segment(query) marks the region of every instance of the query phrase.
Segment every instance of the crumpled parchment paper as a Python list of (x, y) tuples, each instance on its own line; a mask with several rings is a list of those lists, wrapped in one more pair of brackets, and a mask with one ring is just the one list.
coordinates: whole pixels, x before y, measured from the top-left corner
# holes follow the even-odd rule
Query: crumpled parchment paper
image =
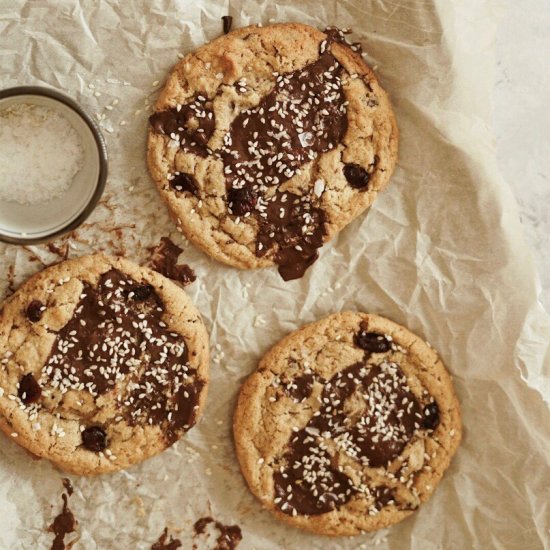
[[(167, 524), (190, 549), (193, 522), (205, 515), (242, 526), (242, 549), (291, 549), (414, 548), (492, 548), (521, 549), (550, 548), (550, 321), (536, 302), (537, 284), (532, 258), (525, 245), (515, 203), (496, 166), (489, 121), (496, 1), (445, 2), (392, 0), (263, 1), (245, 0), (58, 2), (21, 0), (0, 2), (0, 86), (47, 85), (70, 94), (101, 121), (110, 156), (110, 174), (104, 199), (82, 228), (54, 244), (60, 248), (1, 246), (1, 287), (5, 293), (67, 251), (70, 258), (96, 250), (123, 254), (143, 264), (148, 258), (147, 248), (166, 235), (185, 248), (183, 259), (196, 269), (198, 280), (187, 289), (209, 325), (213, 352), (212, 379), (207, 406), (200, 425), (166, 453), (128, 471), (92, 479), (71, 478), (76, 490), (69, 503), (80, 523), (78, 549), (149, 549)], [(170, 67), (185, 53), (222, 34), (221, 15), (232, 14), (235, 27), (258, 22), (292, 21), (353, 28), (352, 40), (360, 40), (394, 103), (401, 134), (400, 160), (392, 183), (369, 210), (322, 250), (321, 257), (302, 280), (284, 283), (274, 269), (246, 273), (218, 264), (184, 241), (176, 231), (147, 174), (144, 156), (148, 111)], [(432, 499), (402, 524), (376, 534), (340, 539), (316, 537), (279, 524), (252, 498), (241, 477), (232, 445), (231, 416), (239, 385), (270, 345), (295, 328), (343, 308), (377, 312), (398, 321), (429, 340), (451, 370), (462, 406), (465, 438), (453, 464)], [(50, 548), (52, 535), (45, 531), (61, 507), (62, 475), (45, 460), (35, 461), (10, 440), (0, 438), (0, 549)]]

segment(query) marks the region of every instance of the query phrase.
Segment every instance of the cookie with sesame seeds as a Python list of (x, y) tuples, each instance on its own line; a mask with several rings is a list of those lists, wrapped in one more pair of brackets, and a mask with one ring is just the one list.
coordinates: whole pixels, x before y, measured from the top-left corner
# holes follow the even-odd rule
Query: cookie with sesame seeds
[(254, 495), (279, 519), (297, 527), (324, 535), (353, 535), (386, 527), (407, 517), (429, 498), (448, 467), (461, 439), (460, 411), (450, 375), (434, 350), (417, 336), (398, 324), (377, 315), (354, 312), (336, 313), (292, 333), (275, 345), (262, 359), (257, 370), (243, 383), (234, 415), (234, 434), (237, 453), (243, 475)]
[(147, 155), (149, 170), (178, 227), (194, 244), (219, 261), (243, 269), (259, 268), (276, 265), (284, 280), (299, 278), (317, 258), (319, 248), (371, 205), (378, 194), (389, 182), (397, 157), (398, 132), (390, 102), (373, 72), (364, 62), (357, 44), (349, 46), (342, 31), (330, 27), (324, 32), (303, 24), (287, 23), (264, 27), (252, 26), (233, 31), (200, 48), (180, 61), (170, 73), (150, 119)]
[(123, 259), (97, 254), (58, 263), (33, 276), (5, 301), (0, 312), (0, 429), (33, 454), (50, 460), (64, 470), (79, 475), (92, 475), (121, 470), (159, 453), (175, 442), (196, 423), (205, 401), (208, 381), (208, 335), (199, 313), (183, 290), (173, 282), (156, 272)]

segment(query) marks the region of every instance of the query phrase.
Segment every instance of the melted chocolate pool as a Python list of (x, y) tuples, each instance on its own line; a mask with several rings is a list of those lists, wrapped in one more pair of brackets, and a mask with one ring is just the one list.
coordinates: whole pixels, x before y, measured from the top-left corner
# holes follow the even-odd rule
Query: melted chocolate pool
[[(324, 211), (320, 208), (319, 197), (311, 190), (303, 195), (281, 190), (282, 185), (299, 173), (303, 165), (334, 149), (340, 144), (347, 130), (347, 103), (342, 85), (343, 67), (330, 52), (331, 42), (344, 42), (343, 33), (331, 28), (321, 46), (318, 60), (298, 70), (284, 74), (273, 73), (275, 84), (271, 92), (264, 96), (258, 105), (239, 114), (232, 122), (221, 150), (213, 152), (206, 146), (216, 126), (210, 100), (200, 93), (188, 104), (152, 115), (150, 121), (154, 131), (171, 136), (174, 146), (202, 156), (212, 152), (223, 160), (229, 211), (236, 221), (241, 217), (253, 217), (258, 225), (255, 253), (259, 258), (271, 252), (284, 280), (298, 279), (315, 260), (326, 236)], [(355, 164), (346, 167), (346, 176), (353, 187), (365, 189), (370, 175)], [(176, 174), (170, 185), (177, 191), (194, 191), (187, 178), (180, 183), (180, 175)], [(246, 86), (237, 84), (240, 93)]]
[[(85, 285), (72, 317), (58, 333), (50, 355), (43, 369), (39, 385), (55, 388), (64, 393), (70, 390), (87, 391), (95, 398), (115, 389), (124, 380), (124, 389), (118, 397), (119, 414), (131, 425), (146, 424), (160, 426), (169, 445), (195, 423), (199, 396), (204, 384), (188, 363), (188, 349), (181, 335), (170, 331), (162, 319), (164, 304), (151, 285), (137, 282), (120, 271), (112, 269), (101, 276), (98, 286)], [(91, 452), (101, 452), (109, 446), (109, 428), (92, 423), (82, 431), (83, 446)]]

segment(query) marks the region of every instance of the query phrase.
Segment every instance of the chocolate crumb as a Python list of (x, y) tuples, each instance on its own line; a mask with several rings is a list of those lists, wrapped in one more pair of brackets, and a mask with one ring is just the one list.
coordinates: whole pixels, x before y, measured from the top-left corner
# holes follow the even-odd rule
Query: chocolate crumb
[(55, 254), (61, 258), (61, 260), (65, 260), (68, 258), (69, 248), (68, 244), (69, 243), (65, 242), (60, 246), (55, 245), (55, 244), (51, 242), (47, 244), (49, 251)]
[(227, 526), (217, 521), (210, 517), (204, 517), (196, 521), (194, 525), (195, 536), (204, 534), (208, 525), (212, 523), (219, 532), (219, 536), (216, 540), (216, 545), (212, 550), (234, 550), (242, 540), (242, 531), (238, 525)]
[(67, 478), (63, 478), (62, 483), (63, 481), (63, 486), (64, 486), (69, 496), (71, 496), (73, 493), (74, 492), (73, 487), (71, 481)]
[(68, 507), (68, 498), (66, 494), (62, 494), (63, 504), (63, 510), (57, 515), (49, 529), (55, 536), (50, 550), (65, 550), (71, 546), (65, 546), (65, 536), (74, 532), (78, 523), (70, 509)]
[(151, 546), (151, 550), (175, 550), (183, 546), (179, 539), (174, 539), (171, 534), (168, 541), (168, 528), (165, 528), (163, 532), (157, 541)]
[(12, 263), (8, 266), (8, 270), (6, 275), (7, 279), (7, 283), (6, 294), (9, 295), (13, 294), (15, 291), (16, 286), (15, 283), (15, 267)]
[(101, 427), (97, 426), (93, 426), (85, 429), (82, 433), (82, 437), (83, 445), (88, 449), (94, 452), (100, 452), (106, 449), (107, 445), (107, 435), (105, 431)]
[(30, 404), (36, 402), (40, 398), (42, 391), (40, 386), (32, 374), (28, 373), (29, 374), (24, 375), (20, 381), (18, 391), (18, 395), (21, 400), (25, 405)]
[(171, 279), (175, 280), (186, 286), (196, 280), (196, 276), (192, 268), (186, 264), (177, 264), (179, 255), (184, 251), (167, 237), (162, 237), (160, 241), (156, 246), (151, 248), (152, 256), (150, 263), (152, 269)]
[(29, 320), (33, 323), (38, 322), (42, 318), (43, 312), (46, 309), (42, 302), (38, 300), (33, 300), (28, 304), (26, 311), (26, 315)]
[(232, 16), (226, 15), (227, 16), (222, 16), (223, 26), (223, 30), (224, 34), (228, 34), (230, 32), (232, 25), (233, 20)]

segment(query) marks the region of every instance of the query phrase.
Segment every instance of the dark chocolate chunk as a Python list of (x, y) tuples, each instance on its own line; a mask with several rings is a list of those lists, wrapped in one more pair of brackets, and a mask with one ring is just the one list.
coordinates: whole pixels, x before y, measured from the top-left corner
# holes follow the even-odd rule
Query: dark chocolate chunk
[(257, 202), (257, 195), (251, 188), (243, 188), (241, 189), (229, 189), (227, 200), (232, 213), (238, 216), (243, 216), (247, 213), (253, 211)]
[(186, 264), (178, 264), (178, 259), (183, 250), (167, 237), (162, 237), (159, 244), (152, 248), (152, 258), (150, 264), (152, 268), (163, 275), (180, 283), (185, 286), (196, 280), (196, 276), (192, 268)]
[(70, 496), (73, 494), (74, 490), (71, 482), (70, 479), (66, 478), (63, 478), (62, 482), (65, 489), (66, 489), (68, 496)]
[(144, 284), (132, 288), (129, 293), (129, 297), (135, 301), (144, 301), (148, 299), (152, 294), (154, 290), (151, 284)]
[(423, 419), (422, 424), (424, 428), (429, 430), (433, 430), (439, 425), (440, 421), (439, 407), (435, 401), (424, 407), (423, 412)]
[(370, 353), (383, 353), (389, 351), (391, 348), (391, 342), (383, 335), (373, 332), (368, 332), (364, 330), (360, 330), (355, 336), (355, 344), (362, 349)]
[(34, 323), (39, 321), (42, 317), (45, 306), (38, 300), (32, 300), (29, 304), (26, 310), (26, 315), (29, 320)]
[(390, 503), (390, 502), (395, 500), (394, 490), (386, 486), (379, 486), (374, 490), (375, 506), (378, 510), (382, 509), (382, 508)]
[(196, 196), (198, 195), (198, 186), (196, 180), (191, 174), (181, 173), (176, 175), (170, 182), (170, 187), (178, 192), (182, 192), (186, 191)]
[(351, 187), (364, 191), (367, 190), (370, 177), (369, 173), (363, 168), (357, 164), (350, 163), (345, 165), (343, 169), (343, 173)]
[(298, 401), (302, 401), (310, 396), (312, 391), (314, 379), (313, 375), (310, 373), (305, 373), (294, 379), (288, 384), (286, 386), (286, 390), (289, 395), (293, 398)]
[(165, 528), (163, 532), (157, 541), (151, 546), (151, 550), (176, 550), (182, 547), (182, 543), (179, 539), (175, 539), (172, 535), (168, 536), (168, 528)]
[(230, 31), (232, 26), (232, 22), (233, 20), (232, 16), (226, 15), (227, 16), (222, 16), (223, 26), (223, 30), (224, 34), (228, 34)]
[(22, 377), (19, 384), (18, 395), (21, 400), (24, 404), (28, 404), (36, 402), (40, 398), (42, 391), (40, 386), (32, 374), (28, 373)]
[(194, 530), (195, 534), (201, 534), (205, 533), (206, 528), (209, 524), (214, 523), (215, 520), (211, 517), (204, 517), (197, 520), (194, 524)]
[(88, 449), (94, 452), (99, 452), (105, 450), (107, 446), (107, 435), (105, 431), (101, 427), (97, 426), (93, 426), (85, 429), (82, 433), (82, 437), (83, 445)]

